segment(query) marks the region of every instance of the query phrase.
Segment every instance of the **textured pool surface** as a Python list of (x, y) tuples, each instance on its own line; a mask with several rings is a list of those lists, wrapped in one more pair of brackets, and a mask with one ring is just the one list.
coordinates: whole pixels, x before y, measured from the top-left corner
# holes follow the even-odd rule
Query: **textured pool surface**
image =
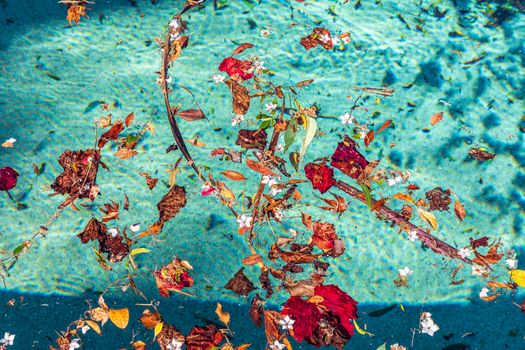
[[(308, 149), (308, 160), (331, 154), (341, 136), (353, 130), (336, 118), (349, 111), (360, 92), (351, 86), (388, 86), (396, 91), (389, 97), (363, 93), (363, 108), (356, 113), (357, 118), (378, 128), (389, 118), (394, 126), (377, 136), (369, 148), (360, 148), (368, 159), (381, 159), (382, 166), (412, 173), (411, 181), (428, 190), (438, 186), (450, 189), (464, 204), (468, 217), (460, 222), (453, 213), (438, 216), (437, 236), (458, 247), (468, 246), (469, 238), (490, 235), (516, 251), (520, 265), (525, 245), (525, 20), (522, 3), (507, 1), (517, 13), (492, 26), (486, 11), (497, 2), (465, 1), (270, 1), (221, 1), (228, 5), (218, 9), (212, 2), (186, 16), (190, 41), (171, 73), (176, 83), (190, 89), (210, 120), (180, 124), (185, 139), (197, 138), (205, 144), (200, 147), (188, 146), (197, 163), (222, 171), (227, 165), (209, 157), (210, 150), (235, 143), (237, 129), (231, 126), (231, 91), (212, 81), (219, 65), (240, 43), (249, 42), (255, 46), (242, 55), (258, 56), (272, 73), (272, 80), (280, 84), (315, 78), (315, 82), (301, 90), (301, 101), (320, 107), (319, 129), (325, 134)], [(26, 239), (53, 214), (63, 197), (50, 197), (48, 187), (62, 170), (56, 159), (64, 150), (92, 148), (98, 138), (92, 121), (110, 113), (118, 120), (134, 111), (137, 129), (149, 120), (157, 133), (147, 133), (134, 158), (108, 161), (111, 172), (100, 170), (101, 197), (80, 207), (80, 212), (67, 209), (11, 270), (0, 292), (0, 331), (17, 335), (12, 349), (48, 349), (57, 333), (85, 312), (87, 299), (93, 300), (116, 276), (101, 269), (92, 250), (76, 237), (92, 216), (100, 215), (96, 206), (128, 196), (131, 210), (121, 215), (118, 225), (151, 225), (157, 216), (156, 204), (168, 189), (168, 172), (179, 156), (165, 150), (173, 141), (157, 79), (162, 59), (155, 38), (162, 36), (171, 18), (182, 7), (182, 1), (96, 1), (78, 26), (68, 26), (64, 6), (55, 2), (0, 0), (0, 141), (15, 138), (14, 148), (0, 148), (0, 167), (11, 166), (19, 172), (18, 186), (9, 193), (26, 208), (17, 208), (5, 192), (0, 192), (0, 249), (10, 251)], [(359, 324), (375, 336), (356, 334), (344, 348), (376, 349), (386, 341), (415, 349), (525, 349), (525, 317), (506, 295), (489, 304), (478, 297), (483, 281), (463, 272), (464, 284), (449, 285), (455, 265), (408, 239), (396, 229), (380, 221), (359, 202), (350, 202), (350, 209), (339, 218), (319, 211), (322, 218), (332, 221), (345, 241), (346, 254), (333, 261), (327, 280), (337, 284), (359, 302)], [(195, 299), (177, 295), (161, 302), (159, 309), (180, 329), (189, 330), (191, 325), (214, 318), (215, 303), (219, 301), (231, 312), (236, 344), (251, 343), (254, 348), (265, 348), (264, 334), (250, 326), (247, 313), (250, 301), (222, 289), (247, 254), (244, 239), (237, 234), (237, 224), (225, 207), (201, 195), (201, 185), (187, 168), (178, 175), (177, 182), (187, 188), (188, 204), (181, 214), (165, 225), (163, 240), (140, 243), (154, 252), (134, 258), (142, 271), (152, 270), (177, 256), (192, 262)], [(335, 33), (351, 32), (351, 42), (330, 50), (305, 50), (299, 40), (320, 25)], [(103, 338), (93, 333), (83, 339), (83, 349), (130, 349), (131, 335), (106, 326)], [(417, 333), (420, 310), (431, 312), (441, 329), (433, 337)], [(479, 162), (470, 158), (467, 151), (475, 146), (497, 154), (491, 162)], [(396, 287), (393, 282), (405, 265), (412, 270), (409, 287)], [(191, 107), (191, 95), (176, 87), (171, 100)], [(151, 298), (159, 299), (153, 280), (144, 278), (141, 289)], [(150, 192), (140, 172), (149, 172), (160, 181)], [(111, 299), (120, 304), (143, 300), (118, 293)], [(431, 127), (430, 116), (440, 111), (444, 120)], [(395, 305), (383, 315), (372, 317), (367, 313)], [(32, 164), (45, 164), (45, 171), (36, 177)], [(287, 232), (289, 225), (275, 225), (274, 232)], [(394, 195), (400, 187), (385, 188), (384, 195)], [(304, 206), (319, 204), (313, 194)], [(112, 106), (109, 112), (102, 110), (100, 100)], [(257, 271), (245, 270), (255, 280)], [(14, 297), (16, 306), (6, 305)]]

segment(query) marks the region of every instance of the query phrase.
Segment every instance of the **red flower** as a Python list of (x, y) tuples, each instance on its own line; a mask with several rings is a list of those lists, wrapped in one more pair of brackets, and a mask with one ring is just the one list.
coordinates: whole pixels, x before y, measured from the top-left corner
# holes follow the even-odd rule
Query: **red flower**
[(297, 296), (292, 296), (287, 301), (281, 313), (290, 317), (295, 320), (293, 327), (293, 337), (299, 342), (306, 338), (311, 338), (321, 319), (321, 313), (316, 304), (308, 302)]
[(251, 61), (243, 61), (232, 57), (228, 57), (223, 60), (219, 66), (219, 70), (225, 72), (231, 77), (239, 77), (244, 80), (249, 79), (253, 77), (253, 67)]
[(336, 182), (334, 178), (334, 173), (333, 169), (328, 166), (323, 162), (319, 164), (311, 163), (307, 164), (304, 169), (306, 177), (310, 180), (314, 188), (318, 190), (322, 193), (327, 192)]
[(353, 335), (354, 327), (349, 320), (357, 318), (357, 302), (345, 292), (339, 289), (339, 287), (335, 285), (320, 285), (315, 287), (314, 291), (314, 295), (321, 296), (324, 300), (320, 303), (325, 306), (333, 313), (339, 317), (342, 326), (347, 330), (350, 335)]
[(10, 167), (5, 167), (0, 169), (0, 191), (6, 191), (10, 190), (16, 186), (17, 182), (17, 178), (19, 175), (15, 170)]
[(337, 148), (332, 156), (332, 160), (331, 165), (351, 177), (355, 179), (359, 177), (365, 168), (368, 164), (368, 162), (356, 149), (357, 145), (354, 141), (347, 136), (346, 135), (344, 140), (338, 144)]

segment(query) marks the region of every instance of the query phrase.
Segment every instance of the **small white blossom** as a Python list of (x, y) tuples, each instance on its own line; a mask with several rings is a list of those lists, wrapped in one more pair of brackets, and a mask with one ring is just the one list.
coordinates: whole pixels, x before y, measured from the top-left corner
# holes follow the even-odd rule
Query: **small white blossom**
[(401, 176), (397, 176), (397, 177), (387, 179), (387, 183), (390, 187), (394, 186), (403, 181), (403, 178)]
[(258, 59), (254, 59), (252, 62), (252, 65), (255, 70), (259, 73), (263, 70), (267, 69), (266, 68), (264, 65), (264, 61)]
[(110, 228), (108, 231), (108, 232), (112, 237), (116, 237), (118, 234), (118, 230), (115, 228)]
[(331, 38), (332, 42), (333, 47), (334, 46), (338, 44), (340, 40), (337, 36), (335, 36)]
[(281, 350), (285, 348), (285, 345), (281, 343), (277, 340), (275, 340), (275, 341), (271, 346), (270, 344), (270, 349), (273, 350)]
[(293, 325), (295, 322), (295, 320), (291, 319), (288, 315), (284, 317), (286, 318), (280, 320), (279, 323), (281, 325), (283, 330), (292, 329), (293, 329)]
[(5, 142), (1, 144), (2, 146), (8, 148), (13, 147), (13, 146), (16, 141), (16, 139), (14, 138), (9, 138), (9, 139), (5, 141)]
[(413, 230), (412, 230), (408, 233), (408, 237), (410, 241), (414, 242), (417, 238), (417, 231)]
[(181, 350), (184, 343), (176, 339), (172, 339), (171, 344), (170, 342), (167, 346), (167, 350)]
[(487, 287), (483, 287), (480, 292), (479, 295), (480, 298), (484, 298), (488, 297), (488, 295), (489, 289)]
[(510, 258), (505, 260), (507, 267), (512, 270), (517, 268), (518, 263), (517, 259), (510, 259)]
[(403, 346), (398, 344), (397, 342), (396, 344), (390, 345), (390, 350), (407, 350), (406, 347)]
[(471, 253), (470, 249), (464, 247), (458, 250), (458, 255), (462, 258), (464, 259), (470, 256), (471, 254)]
[(488, 273), (487, 272), (486, 268), (481, 266), (475, 265), (473, 265), (472, 268), (472, 275), (481, 276), (482, 276)]
[(85, 325), (81, 328), (82, 334), (86, 334), (90, 329), (90, 326), (89, 325)]
[(74, 350), (80, 348), (80, 344), (79, 343), (80, 339), (78, 338), (74, 338), (76, 339), (71, 340), (69, 344), (69, 350)]
[(4, 336), (1, 340), (0, 338), (0, 344), (11, 345), (13, 345), (15, 336), (14, 334), (11, 334), (7, 332), (5, 332)]
[(355, 121), (355, 117), (354, 117), (350, 114), (349, 113), (345, 113), (345, 114), (339, 117), (343, 125), (344, 124), (351, 124)]
[(172, 77), (168, 76), (165, 80), (167, 84), (171, 84), (172, 82)]
[(224, 76), (220, 74), (214, 73), (216, 74), (212, 74), (211, 77), (214, 80), (215, 84), (221, 83), (225, 81), (225, 76)]
[(423, 312), (421, 316), (420, 322), (421, 332), (433, 336), (435, 332), (436, 332), (440, 329), (438, 325), (435, 323), (431, 317), (431, 313), (425, 312)]
[(288, 231), (290, 232), (292, 238), (294, 238), (298, 235), (298, 231), (294, 229), (290, 228)]
[(405, 277), (413, 273), (414, 272), (407, 267), (405, 267), (402, 269), (397, 270), (399, 271), (399, 275), (403, 277)]
[(130, 227), (129, 227), (131, 231), (135, 233), (136, 232), (140, 230), (140, 225), (138, 224), (132, 224), (134, 225), (130, 225)]
[(275, 152), (280, 152), (284, 151), (284, 146), (281, 144), (277, 144), (276, 149), (275, 147)]
[(240, 114), (237, 114), (231, 121), (231, 125), (234, 126), (241, 123), (243, 120), (244, 122), (244, 115)]
[(180, 26), (180, 21), (176, 18), (171, 21), (170, 20), (169, 27), (172, 28), (173, 30), (177, 30)]
[(277, 104), (273, 103), (270, 102), (265, 105), (266, 111), (270, 113), (276, 110), (277, 106)]
[(260, 35), (266, 37), (270, 35), (270, 31), (266, 29), (262, 29), (260, 32)]
[(331, 36), (328, 34), (324, 34), (319, 37), (319, 41), (324, 42), (322, 43), (327, 43), (331, 41)]
[(244, 214), (243, 214), (236, 220), (239, 225), (240, 228), (247, 228), (251, 227), (251, 223), (253, 219), (252, 216), (248, 216)]

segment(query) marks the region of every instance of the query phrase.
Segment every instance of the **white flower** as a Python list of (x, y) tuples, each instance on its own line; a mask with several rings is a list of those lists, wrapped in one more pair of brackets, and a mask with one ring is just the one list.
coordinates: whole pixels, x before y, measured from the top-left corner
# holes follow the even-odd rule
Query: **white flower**
[(172, 77), (169, 76), (165, 79), (167, 84), (171, 84), (172, 82)]
[(225, 81), (225, 76), (224, 76), (220, 74), (214, 73), (216, 74), (212, 74), (211, 77), (213, 79), (216, 84), (221, 83)]
[(129, 227), (132, 232), (136, 232), (140, 230), (140, 225), (138, 224), (132, 224), (134, 225), (130, 225), (130, 227)]
[(396, 344), (390, 345), (390, 350), (406, 350), (406, 347), (403, 346), (398, 344), (397, 342)]
[(237, 114), (231, 121), (231, 125), (234, 126), (241, 123), (243, 120), (244, 122), (244, 115), (240, 114)]
[(355, 117), (354, 117), (348, 113), (345, 113), (345, 114), (339, 117), (343, 125), (344, 124), (351, 124), (355, 121)]
[(118, 230), (115, 228), (110, 228), (108, 231), (108, 232), (112, 237), (116, 237), (118, 234)]
[(483, 287), (480, 292), (479, 295), (480, 298), (484, 298), (488, 297), (488, 295), (489, 289), (487, 287)]
[(0, 344), (11, 345), (13, 345), (15, 336), (14, 334), (11, 334), (7, 332), (5, 332), (4, 336), (1, 340), (0, 338)]
[(170, 26), (173, 30), (177, 30), (180, 26), (180, 21), (177, 18), (173, 19), (169, 24), (169, 28)]
[(337, 36), (333, 36), (331, 40), (332, 40), (332, 45), (334, 46), (338, 44), (340, 40)]
[(510, 259), (510, 258), (505, 260), (507, 267), (512, 270), (517, 268), (518, 263), (517, 259)]
[(281, 343), (277, 340), (275, 340), (275, 341), (271, 346), (270, 344), (270, 349), (273, 350), (281, 350), (285, 348), (285, 345)]
[(464, 247), (458, 250), (458, 255), (462, 258), (464, 259), (470, 256), (471, 254), (470, 249)]
[(89, 331), (90, 330), (90, 326), (89, 325), (85, 325), (81, 328), (82, 334), (86, 334), (88, 330)]
[(408, 233), (408, 237), (410, 241), (414, 242), (417, 238), (417, 231), (413, 230), (412, 230)]
[(276, 110), (277, 106), (277, 104), (273, 103), (270, 102), (265, 105), (266, 111), (270, 113)]
[(260, 35), (265, 37), (270, 35), (270, 31), (266, 29), (262, 29), (260, 32)]
[(80, 344), (78, 342), (81, 340), (78, 338), (74, 338), (76, 339), (71, 340), (69, 344), (69, 350), (74, 350), (80, 348)]
[(282, 192), (282, 189), (274, 187), (277, 183), (276, 179), (270, 176), (266, 175), (264, 175), (262, 181), (261, 179), (261, 183), (266, 184), (270, 187), (271, 193), (274, 196), (279, 193)]
[(486, 268), (481, 266), (475, 265), (473, 265), (472, 268), (472, 275), (481, 276), (482, 276), (488, 273), (487, 272)]
[(266, 69), (266, 67), (264, 67), (264, 61), (258, 59), (254, 59), (252, 62), (252, 64), (253, 68), (258, 72), (256, 73), (260, 73), (261, 71)]
[(282, 327), (283, 330), (292, 329), (295, 322), (295, 320), (291, 319), (288, 315), (284, 317), (286, 318), (280, 320), (279, 323)]
[(278, 221), (281, 221), (284, 217), (284, 215), (282, 211), (280, 210), (276, 210), (272, 213), (274, 214), (274, 218)]
[(411, 274), (413, 273), (411, 272), (414, 272), (407, 267), (402, 268), (404, 269), (399, 269), (399, 275), (403, 277), (405, 277)]
[(243, 214), (236, 220), (239, 225), (240, 228), (247, 228), (251, 227), (251, 223), (253, 219), (252, 216), (248, 216), (244, 214)]
[(343, 35), (343, 33), (341, 38), (344, 44), (348, 44), (349, 43), (351, 39), (349, 34), (347, 35)]
[(319, 37), (319, 41), (324, 42), (322, 43), (327, 43), (331, 41), (331, 36), (328, 34), (324, 34)]
[(431, 336), (440, 329), (438, 325), (435, 323), (431, 317), (431, 313), (425, 312), (423, 312), (421, 316), (420, 321), (421, 332), (424, 333), (428, 334)]
[(393, 186), (397, 185), (397, 184), (402, 182), (403, 180), (404, 179), (400, 176), (398, 176), (396, 177), (387, 179), (387, 184), (392, 187)]
[(280, 152), (284, 151), (284, 146), (281, 144), (277, 144), (276, 149), (275, 147), (275, 152)]
[(298, 235), (298, 231), (294, 229), (290, 228), (288, 231), (290, 232), (292, 238), (294, 238)]
[(181, 350), (184, 343), (179, 341), (176, 339), (172, 339), (171, 344), (170, 342), (167, 346), (167, 350)]
[(5, 141), (5, 142), (1, 144), (3, 147), (8, 148), (13, 147), (13, 146), (16, 141), (16, 139), (14, 138), (9, 138), (9, 139)]

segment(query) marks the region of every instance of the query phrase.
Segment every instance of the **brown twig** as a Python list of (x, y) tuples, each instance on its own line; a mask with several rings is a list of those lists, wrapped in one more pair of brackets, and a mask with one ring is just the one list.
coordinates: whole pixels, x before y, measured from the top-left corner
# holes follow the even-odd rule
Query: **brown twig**
[[(414, 232), (420, 240), (424, 243), (433, 251), (446, 257), (459, 259), (469, 264), (473, 264), (471, 260), (467, 258), (462, 258), (459, 254), (456, 248), (441, 240), (413, 224), (402, 216), (397, 212), (384, 205), (375, 210), (375, 212), (378, 217), (393, 223), (406, 232)], [(339, 189), (351, 196), (366, 204), (367, 202), (366, 198), (363, 192), (352, 186), (340, 180), (338, 180), (335, 185)], [(378, 201), (372, 200), (372, 206)]]

